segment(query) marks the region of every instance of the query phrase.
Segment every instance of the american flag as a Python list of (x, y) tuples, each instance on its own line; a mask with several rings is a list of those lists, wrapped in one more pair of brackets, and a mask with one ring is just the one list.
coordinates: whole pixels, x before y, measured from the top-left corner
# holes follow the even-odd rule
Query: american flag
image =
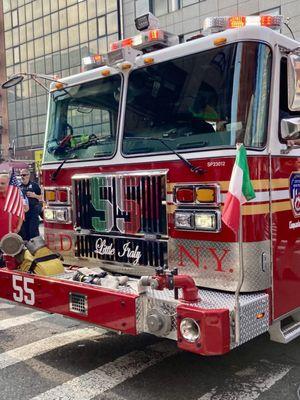
[(4, 207), (4, 211), (5, 211), (12, 214), (17, 216), (24, 220), (25, 219), (24, 202), (24, 197), (20, 187), (20, 184), (17, 179), (15, 175), (14, 170), (12, 170), (9, 183), (7, 195)]

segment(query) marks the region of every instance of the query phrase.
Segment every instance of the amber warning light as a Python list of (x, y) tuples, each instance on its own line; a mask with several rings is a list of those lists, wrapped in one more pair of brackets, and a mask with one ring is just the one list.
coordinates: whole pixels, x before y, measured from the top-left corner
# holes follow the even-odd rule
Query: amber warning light
[(280, 15), (276, 16), (268, 15), (261, 15), (259, 16), (229, 16), (211, 17), (204, 19), (203, 29), (203, 33), (207, 34), (220, 32), (227, 29), (240, 28), (247, 26), (259, 26), (268, 27), (275, 30), (280, 30), (284, 22), (284, 18)]

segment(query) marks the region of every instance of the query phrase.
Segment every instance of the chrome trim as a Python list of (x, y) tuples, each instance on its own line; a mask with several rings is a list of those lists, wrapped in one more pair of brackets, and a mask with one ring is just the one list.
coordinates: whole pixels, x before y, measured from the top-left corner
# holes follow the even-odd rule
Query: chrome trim
[(44, 218), (47, 223), (65, 224), (68, 224), (72, 223), (72, 218), (71, 207), (67, 207), (65, 206), (59, 207), (59, 205), (55, 205), (57, 206), (46, 206), (44, 209), (44, 210), (49, 209), (56, 211), (59, 209), (60, 210), (66, 210), (68, 219), (66, 220), (68, 221), (58, 221), (57, 219), (53, 220), (48, 220), (45, 218)]
[[(204, 232), (215, 233), (219, 233), (221, 229), (221, 213), (219, 210), (211, 209), (176, 209), (174, 215), (174, 226), (176, 230), (181, 231), (189, 231)], [(195, 227), (195, 223), (193, 221), (193, 226), (190, 228), (180, 228), (176, 227), (175, 219), (176, 213), (186, 213), (194, 215), (198, 213), (198, 214), (205, 213), (212, 213), (216, 215), (216, 229), (212, 230), (213, 229), (198, 229)]]
[[(72, 195), (70, 186), (48, 186), (43, 188), (43, 199), (46, 204), (53, 205), (67, 205), (71, 204), (71, 197)], [(51, 191), (66, 190), (68, 195), (67, 202), (60, 202), (56, 200), (54, 201), (47, 201), (45, 197), (45, 191), (47, 191), (47, 190)]]
[[(174, 204), (179, 205), (188, 206), (192, 205), (193, 206), (204, 206), (219, 207), (221, 203), (221, 189), (219, 184), (217, 183), (213, 183), (207, 182), (209, 183), (194, 184), (196, 183), (184, 184), (178, 184), (177, 182), (173, 189), (173, 198)], [(195, 192), (197, 189), (206, 188), (214, 188), (216, 193), (217, 201), (210, 203), (200, 202), (196, 200), (197, 201), (189, 203), (187, 202), (181, 202), (177, 201), (176, 197), (176, 193), (179, 188), (192, 188)]]

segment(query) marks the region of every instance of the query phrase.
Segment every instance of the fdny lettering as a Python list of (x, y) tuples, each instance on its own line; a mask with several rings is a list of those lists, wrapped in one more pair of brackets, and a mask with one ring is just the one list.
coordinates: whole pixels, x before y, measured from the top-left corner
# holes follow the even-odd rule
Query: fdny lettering
[(51, 233), (45, 232), (45, 241), (47, 246), (50, 249), (55, 251), (66, 252), (70, 251), (72, 249), (73, 245), (72, 237), (69, 235), (65, 233)]
[[(185, 267), (188, 261), (192, 262), (195, 267), (199, 268), (203, 267), (203, 269), (207, 269), (207, 266), (204, 257), (201, 257), (201, 251), (203, 252), (204, 249), (196, 246), (194, 246), (192, 252), (188, 251), (183, 245), (178, 245), (178, 260), (179, 258), (178, 267)], [(215, 271), (220, 272), (226, 272), (223, 268), (223, 262), (227, 254), (231, 251), (228, 249), (222, 249), (222, 254), (218, 254), (215, 248), (209, 247), (211, 248), (207, 248), (215, 262)], [(202, 264), (200, 263), (202, 259)], [(232, 272), (232, 270), (229, 271)]]

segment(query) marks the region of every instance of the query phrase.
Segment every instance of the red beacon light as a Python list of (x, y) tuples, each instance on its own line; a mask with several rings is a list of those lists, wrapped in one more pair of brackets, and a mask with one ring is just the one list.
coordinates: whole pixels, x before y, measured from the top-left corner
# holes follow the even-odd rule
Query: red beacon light
[(274, 30), (280, 30), (284, 22), (284, 19), (282, 15), (273, 16), (271, 15), (261, 15), (259, 16), (232, 16), (210, 17), (205, 19), (203, 26), (203, 32), (206, 34), (215, 33), (223, 31), (227, 29), (240, 28), (247, 26), (261, 26), (268, 27)]

